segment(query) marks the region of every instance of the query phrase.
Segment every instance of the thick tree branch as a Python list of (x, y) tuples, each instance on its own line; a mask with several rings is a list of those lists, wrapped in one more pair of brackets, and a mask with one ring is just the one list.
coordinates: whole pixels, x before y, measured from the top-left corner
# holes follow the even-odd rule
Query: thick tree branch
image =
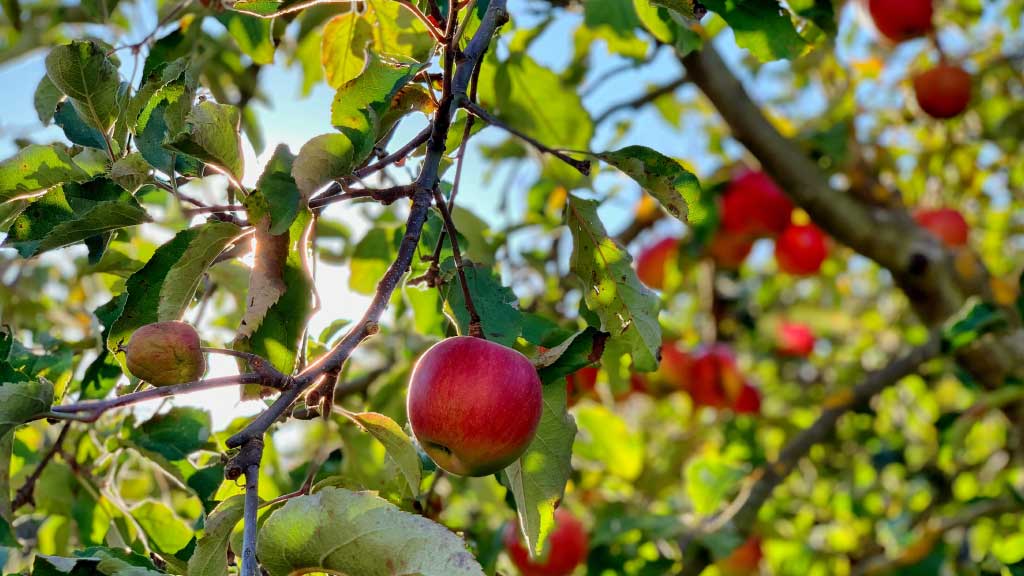
[[(885, 389), (897, 383), (903, 378), (916, 372), (923, 363), (938, 356), (941, 351), (940, 338), (934, 335), (929, 341), (894, 361), (884, 368), (868, 375), (864, 381), (853, 389), (848, 400), (826, 408), (814, 423), (788, 442), (774, 462), (768, 463), (752, 474), (748, 484), (737, 498), (724, 510), (702, 529), (708, 533), (730, 528), (745, 534), (753, 527), (762, 506), (770, 498), (776, 487), (784, 481), (797, 465), (810, 451), (813, 446), (831, 438), (840, 417), (850, 411), (867, 405), (870, 399)], [(691, 544), (684, 559), (683, 576), (698, 576), (710, 562), (710, 555), (702, 545)]]
[[(938, 326), (960, 311), (970, 295), (989, 296), (988, 276), (982, 264), (972, 254), (956, 255), (975, 259), (978, 272), (968, 279), (957, 273), (953, 254), (935, 237), (916, 224), (910, 214), (900, 206), (875, 206), (861, 202), (855, 195), (832, 187), (826, 174), (792, 141), (784, 137), (768, 120), (710, 43), (705, 43), (703, 50), (682, 57), (688, 76), (714, 105), (736, 137), (759, 161), (764, 169), (798, 205), (809, 213), (813, 221), (832, 236), (890, 271), (908, 297), (919, 317), (929, 326)], [(958, 359), (979, 380), (991, 386), (1000, 385), (1008, 374), (1019, 372), (1024, 364), (1024, 333), (1018, 331), (1009, 337), (981, 342), (958, 355)]]

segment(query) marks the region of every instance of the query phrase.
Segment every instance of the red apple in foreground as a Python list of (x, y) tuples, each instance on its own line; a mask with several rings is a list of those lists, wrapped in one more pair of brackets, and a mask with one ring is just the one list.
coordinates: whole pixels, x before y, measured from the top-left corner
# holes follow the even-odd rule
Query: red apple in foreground
[(946, 64), (941, 64), (914, 77), (913, 83), (916, 99), (921, 109), (934, 118), (939, 119), (947, 119), (955, 117), (964, 112), (970, 103), (972, 90), (972, 80), (970, 74), (960, 67)]
[(969, 226), (960, 212), (950, 208), (942, 208), (942, 209), (922, 210), (915, 212), (914, 217), (919, 224), (950, 247), (961, 247), (967, 245), (969, 233)]
[(544, 558), (531, 559), (528, 551), (522, 540), (518, 527), (514, 522), (507, 525), (504, 534), (504, 544), (512, 562), (520, 571), (523, 576), (569, 576), (577, 566), (585, 561), (588, 550), (588, 537), (581, 522), (565, 509), (560, 508), (554, 511), (555, 526), (545, 547)]
[(412, 431), (424, 450), (439, 467), (453, 474), (465, 476), (485, 476), (505, 468), (523, 453), (532, 441), (541, 415), (542, 405), (541, 383), (534, 367), (524, 355), (510, 348), (478, 338), (459, 336), (444, 340), (431, 347), (418, 360), (413, 370), (408, 391), (407, 412)]
[(826, 236), (814, 225), (793, 225), (789, 227), (776, 239), (775, 256), (781, 270), (787, 273), (797, 275), (811, 275), (818, 272), (827, 256)]
[(763, 556), (760, 536), (752, 536), (725, 558), (716, 563), (722, 576), (754, 576), (759, 573), (761, 563)]
[(199, 380), (206, 371), (206, 363), (198, 333), (190, 324), (178, 321), (166, 321), (145, 325), (134, 331), (128, 343), (124, 348), (126, 365), (131, 374), (156, 387), (174, 385)]
[(644, 284), (653, 289), (660, 290), (664, 288), (667, 267), (674, 264), (678, 252), (679, 240), (675, 238), (666, 238), (642, 250), (636, 261), (636, 268), (638, 277)]
[(749, 239), (759, 236), (773, 236), (779, 234), (789, 225), (793, 206), (789, 199), (768, 175), (762, 172), (747, 170), (730, 182), (723, 195), (721, 205), (722, 214), (721, 219), (723, 229), (733, 235), (745, 236)]
[(794, 357), (807, 357), (812, 353), (815, 343), (815, 337), (813, 332), (809, 326), (801, 323), (788, 322), (782, 321), (777, 328), (777, 350), (780, 355)]
[(868, 8), (876, 27), (881, 34), (895, 42), (899, 42), (924, 35), (931, 31), (933, 27), (933, 0), (868, 0)]

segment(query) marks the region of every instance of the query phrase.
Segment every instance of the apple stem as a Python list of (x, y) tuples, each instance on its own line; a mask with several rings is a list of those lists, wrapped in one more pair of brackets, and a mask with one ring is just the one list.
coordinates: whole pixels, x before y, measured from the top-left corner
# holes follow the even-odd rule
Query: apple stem
[(474, 304), (465, 271), (465, 265), (457, 239), (457, 231), (447, 204), (439, 189), (435, 187), (433, 191), (435, 205), (441, 214), (452, 249), (453, 255), (466, 308), (469, 314), (469, 334), (475, 337), (484, 338), (480, 317)]

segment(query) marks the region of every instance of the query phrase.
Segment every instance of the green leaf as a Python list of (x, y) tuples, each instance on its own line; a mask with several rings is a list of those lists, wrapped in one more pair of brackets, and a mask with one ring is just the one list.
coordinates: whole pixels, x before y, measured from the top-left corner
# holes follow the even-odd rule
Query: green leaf
[[(481, 324), (486, 338), (510, 347), (514, 345), (522, 330), (522, 316), (518, 308), (518, 299), (511, 289), (502, 285), (500, 278), (488, 267), (464, 261), (464, 271), (470, 294), (477, 310), (481, 317)], [(469, 334), (469, 315), (453, 258), (449, 258), (442, 263), (440, 270), (444, 283), (440, 288), (441, 294), (459, 325), (461, 334)]]
[[(287, 145), (281, 144), (276, 149), (259, 180), (256, 189), (259, 195), (265, 199), (269, 215), (271, 220), (270, 233), (274, 235), (282, 234), (287, 231), (294, 221), (299, 212), (301, 197), (296, 182), (292, 175), (293, 164), (296, 157), (291, 152)], [(250, 214), (251, 220), (256, 218)]]
[(155, 452), (172, 461), (185, 459), (191, 454), (207, 446), (211, 435), (212, 427), (210, 414), (204, 410), (188, 407), (175, 407), (165, 413), (158, 414), (141, 424), (129, 426), (129, 439), (134, 444), (145, 450)]
[(346, 135), (356, 147), (358, 156), (364, 156), (370, 153), (378, 138), (383, 115), (390, 107), (394, 95), (414, 77), (425, 66), (416, 62), (408, 62), (386, 57), (370, 52), (368, 63), (360, 75), (342, 85), (338, 90), (333, 100), (331, 118), (332, 125)]
[(81, 4), (83, 11), (92, 18), (95, 22), (106, 22), (110, 20), (119, 3), (119, 0), (83, 0)]
[(7, 382), (0, 384), (0, 438), (18, 426), (27, 422), (33, 418), (50, 410), (54, 397), (54, 386), (48, 380), (41, 378), (37, 380), (21, 382)]
[(1004, 312), (993, 303), (973, 301), (965, 307), (963, 312), (944, 328), (942, 336), (942, 347), (948, 353), (955, 352), (973, 343), (985, 335), (1003, 328), (1007, 326), (1008, 320)]
[(347, 135), (331, 133), (315, 137), (303, 145), (293, 163), (292, 174), (304, 201), (309, 199), (312, 194), (328, 183), (338, 178), (350, 175), (352, 171), (366, 156), (359, 157), (351, 139)]
[(0, 204), (5, 203), (16, 197), (35, 193), (65, 182), (87, 180), (88, 176), (71, 158), (64, 149), (56, 146), (30, 145), (20, 150), (12, 157), (0, 163)]
[(565, 486), (571, 474), (571, 458), (573, 443), (577, 430), (576, 424), (572, 416), (566, 413), (566, 387), (562, 385), (545, 385), (543, 391), (543, 411), (534, 440), (524, 454), (502, 472), (504, 482), (514, 496), (519, 518), (519, 526), (528, 548), (536, 556), (545, 554), (547, 540), (554, 526), (554, 508), (564, 495)]
[(186, 119), (192, 109), (192, 103), (195, 96), (195, 85), (187, 79), (179, 79), (168, 83), (154, 92), (139, 114), (135, 128), (137, 146), (144, 159), (157, 169), (169, 175), (175, 169), (186, 174), (199, 174), (199, 161), (187, 156), (183, 158), (164, 148), (165, 140), (183, 130)]
[[(90, 364), (82, 378), (81, 387), (83, 400), (98, 399), (104, 398), (116, 384), (123, 374), (120, 365), (105, 346), (94, 361)], [(127, 293), (121, 293), (97, 308), (93, 313), (102, 326), (101, 341), (106, 342), (112, 325), (121, 314), (127, 297)]]
[(234, 349), (252, 352), (268, 359), (280, 371), (289, 374), (293, 371), (312, 305), (311, 301), (312, 281), (303, 265), (306, 249), (306, 230), (312, 223), (312, 214), (307, 210), (302, 210), (286, 234), (271, 236), (266, 218), (258, 223), (256, 234), (257, 253), (250, 279), (246, 310), (233, 345)]
[(659, 301), (657, 295), (643, 285), (636, 276), (629, 253), (608, 236), (597, 214), (598, 201), (582, 200), (569, 194), (566, 218), (574, 243), (569, 267), (582, 283), (587, 307), (598, 315), (602, 323), (602, 330), (610, 334), (609, 344), (631, 355), (635, 369), (641, 371), (654, 371), (658, 364), (658, 355), (662, 341), (658, 319)]
[[(601, 359), (608, 334), (591, 327), (567, 336), (563, 336), (559, 343), (551, 345), (549, 349), (538, 357), (535, 364), (538, 368), (539, 375), (544, 385), (563, 381), (565, 377), (584, 367), (592, 365)], [(558, 337), (561, 332), (556, 330), (550, 337)]]
[(622, 418), (604, 406), (590, 403), (577, 408), (575, 414), (579, 429), (574, 451), (578, 456), (597, 464), (599, 469), (628, 481), (634, 481), (639, 477), (644, 465), (644, 443), (641, 433), (631, 429)]
[(150, 166), (139, 152), (134, 152), (126, 156), (117, 160), (111, 167), (109, 174), (109, 178), (118, 184), (129, 192), (134, 194), (137, 190), (149, 180), (151, 170)]
[(186, 262), (182, 263), (183, 257), (202, 250), (201, 246), (192, 249), (192, 243), (205, 236), (204, 231), (209, 227), (222, 228), (225, 223), (215, 222), (201, 225), (178, 232), (173, 239), (160, 246), (146, 264), (128, 279), (125, 286), (127, 295), (123, 311), (111, 328), (107, 341), (107, 349), (115, 353), (119, 345), (127, 342), (134, 331), (141, 326), (159, 321), (158, 312), (165, 283), (171, 270), (176, 267), (190, 270), (197, 274), (202, 274), (203, 270)]
[(91, 126), (106, 134), (112, 126), (117, 116), (119, 108), (117, 99), (120, 85), (120, 80), (117, 68), (106, 55), (104, 50), (92, 41), (75, 41), (69, 44), (53, 48), (46, 58), (46, 67), (49, 78), (58, 89), (69, 97), (82, 119)]
[(147, 213), (129, 193), (115, 183), (105, 178), (99, 178), (80, 184), (70, 183), (52, 190), (28, 206), (12, 224), (3, 245), (13, 247), (25, 258), (83, 241), (87, 242), (101, 234), (151, 221)]
[(225, 172), (239, 182), (244, 177), (240, 133), (240, 112), (236, 106), (220, 104), (207, 100), (196, 105), (187, 116), (183, 129), (167, 141), (165, 146), (173, 150), (192, 156)]
[(201, 227), (195, 238), (175, 264), (168, 270), (160, 290), (157, 316), (159, 321), (176, 320), (181, 318), (191, 303), (205, 273), (223, 251), (235, 242), (242, 230), (234, 224), (225, 222), (209, 222)]
[(686, 466), (684, 473), (686, 490), (696, 512), (702, 515), (708, 515), (717, 512), (733, 493), (739, 484), (745, 476), (744, 470), (721, 455), (708, 452), (690, 459)]
[(389, 457), (394, 461), (409, 485), (413, 498), (418, 497), (420, 492), (421, 466), (419, 455), (412, 440), (393, 419), (375, 412), (367, 412), (355, 413), (344, 411), (343, 414), (377, 439), (385, 448)]
[(228, 572), (227, 563), (227, 552), (231, 534), (236, 525), (242, 520), (244, 511), (244, 496), (236, 495), (222, 502), (208, 515), (204, 529), (204, 535), (198, 540), (196, 549), (188, 563), (188, 576), (227, 576)]
[(340, 574), (357, 574), (361, 576), (388, 576), (396, 574), (415, 574), (421, 576), (483, 576), (483, 572), (460, 538), (446, 528), (420, 516), (403, 512), (388, 502), (371, 494), (354, 492), (341, 488), (327, 487), (313, 494), (292, 499), (269, 515), (259, 533), (257, 553), (263, 567), (273, 576), (324, 571)]
[(756, 58), (761, 61), (772, 61), (782, 59), (792, 59), (801, 55), (807, 47), (807, 43), (796, 30), (788, 11), (781, 6), (777, 0), (702, 0), (703, 4), (720, 15), (734, 31), (737, 44), (746, 49)]
[(372, 38), (372, 28), (366, 17), (352, 9), (347, 13), (336, 16), (328, 22), (323, 31), (323, 38), (320, 48), (320, 57), (328, 85), (336, 89), (358, 76), (363, 69), (366, 61), (365, 48)]
[(657, 200), (673, 216), (684, 223), (701, 223), (707, 215), (701, 202), (702, 191), (698, 179), (678, 162), (650, 148), (642, 146), (629, 146), (618, 150), (595, 155), (600, 159), (614, 166), (632, 178)]
[(587, 149), (593, 132), (593, 123), (576, 91), (566, 88), (557, 74), (542, 66), (525, 54), (517, 53), (504, 62), (497, 62), (494, 57), (489, 57), (482, 67), (479, 81), (479, 98), (482, 105), (498, 115), (504, 122), (547, 145), (556, 148)]
[[(650, 0), (650, 4), (660, 6), (669, 10), (681, 18), (683, 22), (690, 23), (698, 21), (703, 16), (706, 11), (697, 0)], [(731, 3), (734, 1), (738, 3), (751, 2), (756, 3), (762, 0), (727, 0)]]
[(53, 118), (58, 103), (62, 99), (64, 95), (52, 82), (47, 75), (44, 75), (37, 86), (33, 98), (34, 106), (40, 121), (45, 125), (49, 125)]
[(354, 246), (349, 263), (350, 268), (349, 281), (349, 288), (359, 293), (368, 295), (374, 292), (377, 280), (385, 273), (397, 253), (398, 242), (396, 238), (400, 234), (400, 230), (397, 226), (393, 225), (379, 225), (367, 231), (366, 235)]
[(152, 501), (146, 501), (131, 510), (131, 515), (142, 529), (149, 541), (150, 546), (157, 552), (163, 555), (172, 555), (186, 547), (192, 539), (193, 533), (187, 524), (163, 503)]
[(252, 58), (253, 62), (260, 65), (271, 64), (274, 60), (275, 47), (271, 32), (273, 22), (272, 20), (230, 11), (222, 12), (215, 17), (223, 24), (242, 52)]
[(100, 131), (86, 123), (79, 115), (76, 109), (70, 101), (66, 100), (57, 104), (53, 117), (54, 123), (62, 129), (67, 138), (71, 143), (106, 151), (106, 140)]

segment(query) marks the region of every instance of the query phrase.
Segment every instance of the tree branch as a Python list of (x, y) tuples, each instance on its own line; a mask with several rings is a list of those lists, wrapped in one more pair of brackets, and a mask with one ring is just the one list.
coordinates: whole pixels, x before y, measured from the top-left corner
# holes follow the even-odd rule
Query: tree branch
[(480, 338), (484, 338), (480, 317), (472, 299), (464, 269), (464, 265), (459, 246), (455, 226), (445, 200), (436, 187), (434, 193), (435, 204), (441, 214), (447, 235), (450, 239), (455, 263), (460, 285), (463, 293), (466, 308), (469, 314), (469, 335)]
[(613, 115), (621, 111), (629, 109), (637, 110), (663, 96), (674, 93), (677, 89), (689, 82), (689, 79), (685, 74), (675, 80), (664, 85), (653, 88), (638, 97), (612, 105), (594, 119), (594, 125), (599, 125)]
[[(710, 533), (728, 528), (747, 534), (753, 526), (763, 505), (803, 458), (807, 455), (813, 446), (830, 439), (841, 416), (852, 410), (865, 406), (878, 393), (909, 375), (917, 372), (920, 365), (941, 354), (940, 338), (934, 334), (928, 342), (914, 349), (909, 353), (895, 360), (883, 369), (870, 373), (862, 383), (853, 388), (848, 400), (839, 404), (827, 407), (813, 424), (788, 442), (774, 462), (766, 464), (752, 474), (749, 483), (732, 503), (701, 530), (705, 533)], [(684, 563), (682, 576), (697, 576), (710, 564), (710, 555), (703, 545), (693, 542), (687, 547), (684, 542), (682, 547), (690, 557)]]
[[(782, 135), (768, 120), (709, 42), (701, 50), (681, 57), (688, 75), (717, 109), (736, 137), (756, 158), (792, 200), (809, 213), (813, 221), (832, 236), (890, 271), (907, 296), (921, 320), (930, 327), (938, 326), (959, 312), (971, 295), (990, 296), (987, 272), (981, 262), (977, 261), (979, 273), (968, 279), (956, 273), (953, 254), (943, 246), (940, 240), (920, 227), (903, 207), (867, 205), (849, 192), (831, 187), (828, 176), (793, 142)], [(1024, 334), (1018, 330), (1009, 337), (980, 341), (958, 353), (958, 359), (976, 378), (990, 386), (1000, 385), (1008, 374), (1019, 373), (1024, 365)]]
[(577, 160), (558, 150), (552, 148), (510, 126), (474, 102), (464, 100), (462, 107), (488, 124), (502, 129), (527, 142), (539, 151), (553, 156), (564, 162), (584, 175), (589, 175), (591, 167), (590, 160)]
[(11, 512), (18, 510), (21, 506), (28, 504), (34, 504), (34, 489), (37, 482), (46, 467), (52, 460), (56, 453), (60, 451), (71, 427), (71, 421), (65, 422), (53, 444), (33, 471), (26, 479), (24, 484), (19, 489), (11, 505)]

